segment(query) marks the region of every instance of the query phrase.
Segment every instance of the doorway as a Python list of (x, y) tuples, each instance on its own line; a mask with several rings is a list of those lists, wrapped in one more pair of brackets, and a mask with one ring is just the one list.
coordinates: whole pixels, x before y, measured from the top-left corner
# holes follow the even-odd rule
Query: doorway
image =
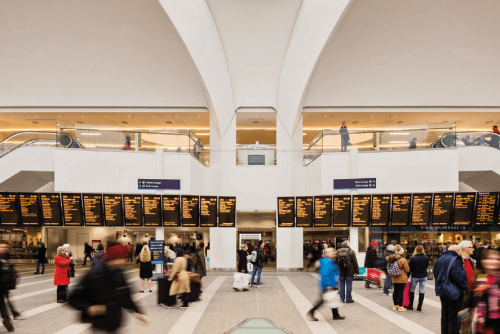
[(77, 233), (77, 244), (76, 246), (77, 254), (76, 254), (78, 259), (83, 259), (85, 255), (84, 253), (85, 249), (85, 243), (89, 243), (89, 234), (87, 233)]

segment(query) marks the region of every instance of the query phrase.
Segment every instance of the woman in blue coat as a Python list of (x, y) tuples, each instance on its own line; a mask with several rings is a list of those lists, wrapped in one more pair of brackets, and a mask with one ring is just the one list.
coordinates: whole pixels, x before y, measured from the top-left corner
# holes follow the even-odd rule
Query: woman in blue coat
[[(320, 261), (319, 274), (320, 274), (319, 283), (320, 293), (321, 293), (319, 302), (308, 312), (306, 316), (307, 320), (312, 321), (318, 321), (318, 319), (314, 317), (314, 311), (322, 305), (323, 301), (323, 295), (326, 291), (331, 289), (338, 290), (338, 284), (339, 270), (337, 266), (333, 261), (333, 259), (336, 255), (335, 249), (331, 248), (327, 248), (324, 253), (324, 257), (319, 260)], [(337, 308), (332, 309), (333, 320), (341, 320), (345, 319), (345, 316), (340, 316)]]

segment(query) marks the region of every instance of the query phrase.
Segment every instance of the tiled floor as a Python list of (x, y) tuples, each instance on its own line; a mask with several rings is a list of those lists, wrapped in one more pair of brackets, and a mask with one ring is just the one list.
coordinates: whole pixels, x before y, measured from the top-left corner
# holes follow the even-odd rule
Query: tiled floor
[[(135, 334), (155, 332), (176, 334), (205, 333), (222, 334), (248, 318), (255, 317), (268, 318), (293, 333), (301, 334), (330, 333), (374, 333), (378, 331), (404, 333), (438, 333), (440, 316), (439, 300), (434, 294), (431, 280), (426, 288), (426, 298), (430, 303), (424, 305), (423, 312), (414, 312), (399, 313), (392, 311), (392, 297), (383, 296), (380, 289), (363, 289), (363, 282), (354, 281), (354, 303), (345, 305), (339, 312), (347, 317), (344, 321), (333, 321), (330, 309), (319, 308), (320, 321), (311, 323), (305, 320), (303, 311), (307, 309), (320, 298), (314, 274), (303, 272), (278, 272), (271, 269), (263, 272), (263, 285), (259, 288), (254, 288), (247, 292), (236, 292), (232, 290), (233, 274), (224, 272), (212, 272), (203, 279), (203, 288), (202, 301), (191, 304), (189, 309), (166, 309), (157, 305), (156, 285), (153, 293), (139, 293), (140, 286), (138, 266), (129, 263), (125, 268), (134, 298), (141, 298), (138, 303), (151, 320), (147, 326), (141, 324), (130, 314), (125, 316), (125, 322), (120, 333)], [(55, 288), (52, 283), (53, 273), (53, 266), (47, 266), (46, 275), (32, 276), (34, 265), (23, 265), (16, 266), (21, 275), (19, 288), (11, 292), (13, 302), (18, 309), (27, 315), (26, 319), (14, 322), (17, 333), (93, 333), (89, 327), (79, 323), (79, 313), (65, 305), (55, 303)], [(77, 275), (83, 275), (86, 270), (84, 266), (78, 266)], [(0, 333), (7, 331), (0, 326)]]

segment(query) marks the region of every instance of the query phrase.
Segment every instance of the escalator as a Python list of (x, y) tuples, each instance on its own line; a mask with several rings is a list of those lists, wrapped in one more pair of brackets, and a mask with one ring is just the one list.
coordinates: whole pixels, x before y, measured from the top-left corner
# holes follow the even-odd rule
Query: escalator
[(500, 135), (490, 132), (453, 132), (451, 133), (446, 133), (441, 137), (440, 142), (442, 146), (446, 148), (451, 147), (483, 146), (487, 147), (491, 147), (499, 149)]
[(33, 146), (42, 147), (54, 147), (58, 146), (63, 147), (72, 147), (75, 143), (70, 135), (65, 133), (47, 132), (28, 131), (26, 132), (22, 132), (16, 133), (8, 137), (4, 140), (0, 142), (0, 158), (14, 151), (23, 147)]

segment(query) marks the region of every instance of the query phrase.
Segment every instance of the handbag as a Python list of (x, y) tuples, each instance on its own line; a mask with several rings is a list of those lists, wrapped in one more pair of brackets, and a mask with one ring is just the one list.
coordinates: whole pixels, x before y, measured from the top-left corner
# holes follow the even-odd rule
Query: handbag
[(253, 270), (253, 264), (249, 262), (247, 265), (247, 270), (250, 272), (254, 271)]
[(327, 290), (322, 296), (324, 303), (325, 306), (329, 308), (338, 308), (342, 306), (343, 306), (343, 304), (340, 299), (340, 296), (339, 291), (335, 290)]
[(403, 305), (404, 307), (408, 307), (410, 303), (410, 298), (409, 296), (410, 292), (411, 282), (408, 282), (405, 284), (405, 288), (403, 294)]
[(363, 279), (369, 283), (376, 284), (378, 285), (379, 283), (380, 277), (382, 272), (378, 270), (370, 268), (368, 268), (366, 277)]
[(176, 274), (172, 277), (172, 281), (178, 281), (178, 275)]

